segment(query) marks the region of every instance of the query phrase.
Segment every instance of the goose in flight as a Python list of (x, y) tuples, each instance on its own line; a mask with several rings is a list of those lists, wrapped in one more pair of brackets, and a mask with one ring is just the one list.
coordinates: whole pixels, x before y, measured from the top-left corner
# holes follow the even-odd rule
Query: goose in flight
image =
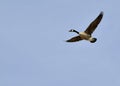
[(90, 24), (84, 32), (79, 32), (73, 29), (72, 29), (68, 32), (74, 32), (78, 34), (78, 36), (76, 36), (68, 40), (65, 41), (67, 42), (76, 42), (82, 40), (87, 40), (91, 42), (91, 43), (95, 43), (97, 40), (97, 38), (93, 38), (92, 35), (92, 34), (97, 27), (101, 20), (103, 16), (103, 12), (100, 12), (100, 13), (96, 19), (92, 22)]

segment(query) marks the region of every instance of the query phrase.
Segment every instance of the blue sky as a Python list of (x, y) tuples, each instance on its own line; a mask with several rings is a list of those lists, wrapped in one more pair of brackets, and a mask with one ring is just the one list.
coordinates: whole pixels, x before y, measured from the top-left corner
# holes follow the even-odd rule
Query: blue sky
[[(119, 52), (120, 50), (119, 46), (120, 42), (119, 34), (120, 30), (120, 9), (119, 0), (112, 1), (100, 0), (101, 1), (93, 0), (91, 1), (87, 0), (18, 0), (1, 0), (0, 3), (0, 63), (0, 86), (120, 86), (120, 56)], [(98, 16), (101, 11), (104, 11), (104, 16), (101, 22), (93, 34), (93, 36), (98, 39), (96, 43), (91, 43), (87, 41), (83, 41), (75, 43), (67, 43), (64, 41), (76, 35), (75, 33), (69, 33), (68, 31), (71, 29), (75, 29), (79, 31), (84, 31), (91, 22)]]

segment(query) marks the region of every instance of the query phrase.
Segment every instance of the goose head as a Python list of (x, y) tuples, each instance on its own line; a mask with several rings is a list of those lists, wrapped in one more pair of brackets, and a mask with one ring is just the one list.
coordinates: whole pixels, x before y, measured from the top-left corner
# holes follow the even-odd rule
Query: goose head
[(74, 32), (78, 34), (79, 34), (79, 32), (73, 29), (69, 30), (69, 32)]

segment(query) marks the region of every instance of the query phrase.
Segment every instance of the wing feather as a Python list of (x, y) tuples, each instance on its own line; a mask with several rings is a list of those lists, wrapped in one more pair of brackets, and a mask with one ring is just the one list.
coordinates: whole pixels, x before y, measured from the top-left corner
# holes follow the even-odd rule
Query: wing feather
[(76, 42), (82, 40), (80, 36), (76, 36), (66, 41), (67, 42)]
[(103, 16), (103, 12), (101, 12), (96, 19), (92, 22), (91, 23), (88, 27), (84, 32), (85, 32), (90, 35), (92, 34), (100, 22)]

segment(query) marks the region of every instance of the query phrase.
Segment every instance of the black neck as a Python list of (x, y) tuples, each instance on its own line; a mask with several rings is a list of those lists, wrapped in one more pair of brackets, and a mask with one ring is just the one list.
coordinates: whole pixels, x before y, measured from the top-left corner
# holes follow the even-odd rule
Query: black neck
[(75, 30), (72, 31), (76, 33), (79, 34), (79, 32)]

